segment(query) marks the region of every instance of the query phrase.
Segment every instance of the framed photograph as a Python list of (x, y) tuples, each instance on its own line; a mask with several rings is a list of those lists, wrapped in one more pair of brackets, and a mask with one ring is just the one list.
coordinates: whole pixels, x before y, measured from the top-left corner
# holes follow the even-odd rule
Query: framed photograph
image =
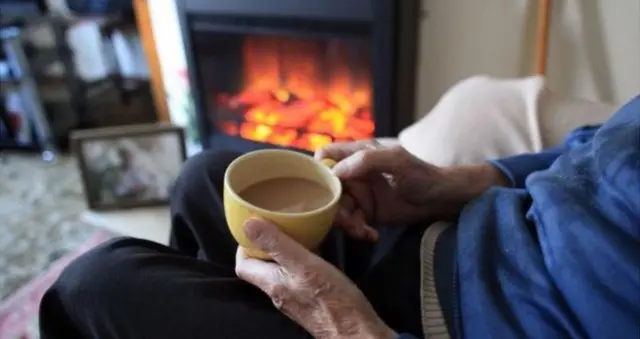
[(186, 156), (184, 132), (181, 127), (163, 124), (147, 124), (74, 131), (71, 136), (72, 148), (77, 156), (88, 206), (91, 210), (105, 210), (126, 209), (136, 207), (160, 205), (168, 203), (170, 189), (178, 175)]

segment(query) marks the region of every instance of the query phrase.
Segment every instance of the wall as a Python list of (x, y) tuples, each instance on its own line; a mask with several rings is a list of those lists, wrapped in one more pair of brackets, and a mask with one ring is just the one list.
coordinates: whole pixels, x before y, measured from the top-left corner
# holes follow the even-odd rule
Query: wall
[(156, 44), (163, 81), (165, 88), (169, 113), (172, 122), (186, 128), (187, 148), (189, 155), (198, 152), (200, 143), (198, 139), (195, 111), (190, 92), (188, 78), (186, 58), (183, 48), (180, 48), (183, 44), (175, 1), (171, 0), (147, 0)]
[[(504, 77), (513, 77), (531, 74), (535, 39), (537, 0), (423, 0), (423, 6), (430, 14), (421, 27), (421, 47), (418, 77), (419, 84), (418, 115), (422, 115), (435, 104), (444, 91), (459, 80), (477, 74), (486, 74)], [(551, 88), (565, 95), (620, 104), (640, 92), (640, 0), (557, 0), (553, 2), (553, 9), (547, 72)]]

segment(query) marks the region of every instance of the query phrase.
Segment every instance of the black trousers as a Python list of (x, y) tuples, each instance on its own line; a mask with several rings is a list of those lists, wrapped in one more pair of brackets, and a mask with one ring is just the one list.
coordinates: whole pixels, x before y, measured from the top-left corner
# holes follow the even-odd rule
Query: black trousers
[[(239, 154), (203, 152), (187, 161), (176, 183), (171, 199), (172, 234), (170, 247), (139, 239), (122, 238), (111, 240), (80, 257), (68, 266), (42, 299), (40, 307), (40, 331), (43, 338), (67, 339), (78, 338), (183, 338), (187, 339), (236, 338), (308, 338), (309, 334), (277, 310), (261, 291), (236, 277), (234, 270), (236, 245), (227, 228), (221, 196), (223, 176), (227, 165)], [(382, 319), (396, 331), (422, 336), (420, 310), (420, 241), (424, 227), (381, 228), (381, 240), (375, 245), (346, 237), (339, 229), (333, 229), (322, 245), (321, 253), (324, 258), (344, 271), (361, 289)]]

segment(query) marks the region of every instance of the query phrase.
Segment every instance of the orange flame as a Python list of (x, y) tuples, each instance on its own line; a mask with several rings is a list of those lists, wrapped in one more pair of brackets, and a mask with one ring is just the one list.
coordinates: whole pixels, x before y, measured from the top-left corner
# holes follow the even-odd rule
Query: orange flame
[(242, 118), (220, 119), (217, 123), (218, 128), (231, 135), (239, 135), (246, 139), (305, 149), (312, 151), (331, 142), (372, 138), (374, 133), (374, 123), (371, 111), (371, 82), (366, 57), (358, 61), (358, 67), (350, 67), (348, 62), (350, 50), (347, 43), (260, 37), (246, 39), (243, 46), (244, 88), (236, 94), (224, 93), (217, 97), (217, 106)]

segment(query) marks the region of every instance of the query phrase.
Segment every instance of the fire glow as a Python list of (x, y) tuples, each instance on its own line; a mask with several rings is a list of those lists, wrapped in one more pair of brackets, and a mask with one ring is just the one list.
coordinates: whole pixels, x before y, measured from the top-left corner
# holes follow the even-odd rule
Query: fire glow
[(216, 97), (216, 104), (224, 113), (217, 121), (217, 127), (229, 135), (238, 135), (246, 139), (286, 146), (291, 146), (312, 151), (334, 141), (346, 141), (372, 138), (374, 133), (374, 122), (371, 111), (371, 84), (368, 66), (365, 61), (353, 56), (349, 46), (343, 42), (325, 42), (264, 37), (246, 39), (243, 46), (243, 88), (237, 93), (222, 93)]

